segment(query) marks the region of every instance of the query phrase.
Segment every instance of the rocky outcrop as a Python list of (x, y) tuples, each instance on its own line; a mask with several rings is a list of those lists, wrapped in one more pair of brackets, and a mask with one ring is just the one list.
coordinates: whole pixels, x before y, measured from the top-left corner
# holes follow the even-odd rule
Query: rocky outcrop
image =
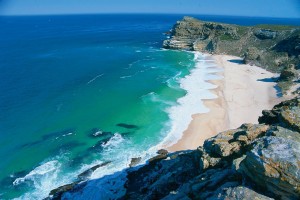
[[(164, 41), (163, 44), (164, 48), (171, 49), (180, 49), (205, 52), (216, 54), (225, 54), (238, 56), (244, 58), (244, 62), (250, 64), (259, 66), (273, 72), (284, 72), (279, 80), (280, 84), (279, 85), (283, 90), (284, 94), (295, 83), (299, 82), (300, 56), (300, 27), (273, 25), (241, 26), (229, 24), (201, 21), (191, 17), (184, 17), (183, 20), (177, 22), (174, 26), (171, 32), (171, 38)], [(291, 64), (296, 67), (293, 72), (285, 70)]]
[(269, 29), (258, 29), (260, 30), (256, 30), (255, 29), (254, 34), (257, 38), (262, 40), (269, 39), (274, 39), (276, 37), (277, 33), (276, 31), (273, 31)]
[(254, 148), (248, 152), (246, 158), (242, 161), (241, 166), (241, 171), (254, 183), (259, 187), (266, 190), (271, 191), (277, 198), (284, 199), (299, 199), (300, 195), (300, 143), (290, 139), (279, 137), (269, 136), (271, 137), (264, 137), (257, 140), (253, 145)]
[[(276, 199), (300, 199), (300, 128), (300, 98), (295, 98), (276, 105), (272, 110), (265, 110), (259, 120), (260, 124), (244, 124), (237, 129), (228, 130), (218, 134), (218, 135), (205, 141), (204, 146), (195, 150), (170, 153), (165, 150), (159, 150), (157, 156), (149, 160), (145, 165), (125, 170), (127, 174), (127, 180), (124, 184), (125, 191), (123, 195), (118, 197), (118, 199), (139, 199), (152, 200), (159, 199), (170, 200), (183, 199), (187, 200), (194, 199), (199, 200), (214, 199), (259, 199), (263, 200)], [(75, 183), (63, 186), (51, 192), (52, 197), (64, 197), (64, 194), (80, 193), (89, 181), (79, 183)]]
[(277, 125), (300, 132), (300, 100), (299, 98), (295, 98), (290, 100), (282, 102), (278, 105), (274, 106), (272, 110), (263, 110), (262, 114), (264, 114), (258, 119), (259, 123)]

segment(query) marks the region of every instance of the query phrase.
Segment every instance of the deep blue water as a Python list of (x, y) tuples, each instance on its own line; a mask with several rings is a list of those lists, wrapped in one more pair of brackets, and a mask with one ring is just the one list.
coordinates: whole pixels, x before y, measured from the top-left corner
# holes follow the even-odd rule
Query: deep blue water
[[(178, 80), (188, 74), (193, 67), (193, 54), (187, 52), (167, 51), (161, 49), (162, 43), (166, 36), (162, 34), (170, 29), (176, 21), (181, 19), (184, 15), (71, 15), (69, 16), (30, 16), (0, 17), (0, 175), (0, 198), (28, 197), (41, 198), (54, 187), (72, 181), (76, 175), (93, 163), (104, 162), (114, 156), (116, 161), (109, 167), (118, 169), (131, 157), (135, 156), (157, 144), (166, 134), (169, 128), (168, 108), (175, 105), (177, 99), (185, 95), (185, 91), (180, 88)], [(300, 19), (285, 19), (215, 16), (194, 16), (200, 19), (244, 25), (273, 24), (300, 25)], [(99, 138), (90, 135), (99, 131), (108, 132)], [(124, 149), (129, 154), (123, 157)]]

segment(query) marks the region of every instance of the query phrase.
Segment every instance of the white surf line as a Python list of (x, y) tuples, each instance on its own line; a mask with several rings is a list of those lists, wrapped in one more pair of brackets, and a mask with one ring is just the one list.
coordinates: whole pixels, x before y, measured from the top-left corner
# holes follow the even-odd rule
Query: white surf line
[(98, 78), (104, 75), (105, 74), (102, 74), (98, 75), (92, 79), (87, 82), (87, 85), (91, 83), (97, 79)]
[(183, 135), (183, 133), (188, 127), (192, 119), (192, 115), (198, 113), (206, 113), (210, 111), (204, 104), (202, 100), (207, 99), (215, 99), (219, 97), (210, 91), (218, 87), (218, 86), (209, 82), (211, 80), (216, 80), (224, 78), (216, 74), (221, 70), (214, 67), (214, 70), (206, 61), (207, 55), (195, 51), (194, 55), (195, 67), (191, 70), (189, 75), (186, 76), (180, 80), (180, 87), (188, 92), (187, 94), (177, 100), (178, 105), (171, 107), (168, 112), (170, 119), (170, 129), (166, 135), (159, 144), (149, 149), (150, 152), (163, 148), (166, 148), (178, 142)]

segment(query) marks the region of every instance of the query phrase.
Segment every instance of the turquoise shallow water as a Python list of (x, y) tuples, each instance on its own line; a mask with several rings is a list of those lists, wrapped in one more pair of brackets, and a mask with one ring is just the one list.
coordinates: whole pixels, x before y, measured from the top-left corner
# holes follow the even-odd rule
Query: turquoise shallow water
[[(147, 158), (152, 153), (148, 150), (163, 140), (173, 130), (180, 130), (173, 126), (184, 120), (176, 117), (176, 113), (189, 114), (192, 107), (180, 107), (178, 103), (191, 103), (190, 99), (201, 99), (209, 95), (201, 90), (194, 90), (188, 79), (182, 78), (192, 73), (200, 77), (205, 76), (205, 69), (200, 67), (198, 71), (193, 71), (199, 63), (205, 64), (200, 54), (197, 63), (194, 61), (195, 55), (187, 52), (161, 50), (162, 41), (167, 37), (161, 33), (170, 29), (173, 23), (183, 17), (179, 15), (87, 15), (85, 16), (45, 16), (23, 17), (0, 17), (1, 28), (0, 33), (0, 122), (0, 199), (20, 198), (25, 199), (40, 199), (46, 196), (51, 189), (75, 180), (77, 174), (94, 165), (107, 161), (113, 161), (110, 165), (92, 176), (95, 178), (121, 170), (130, 163), (130, 158), (142, 155)], [(264, 21), (259, 19), (203, 16), (203, 19), (244, 24), (253, 24)], [(189, 97), (187, 90), (200, 95)], [(209, 89), (201, 79), (197, 84)], [(268, 19), (272, 23), (277, 23), (279, 19)]]
[(1, 192), (4, 198), (10, 198), (17, 197), (25, 193), (34, 198), (38, 198), (40, 193), (47, 192), (54, 187), (67, 183), (76, 178), (75, 174), (81, 171), (93, 163), (112, 161), (117, 165), (128, 160), (134, 154), (148, 149), (159, 142), (168, 128), (168, 117), (167, 108), (175, 105), (178, 98), (185, 95), (185, 91), (180, 89), (178, 81), (181, 77), (185, 76), (193, 66), (193, 54), (187, 52), (167, 51), (161, 49), (161, 42), (165, 37), (162, 33), (170, 27), (170, 17), (161, 22), (160, 18), (145, 16), (141, 19), (131, 16), (126, 16), (124, 20), (114, 16), (93, 16), (67, 17), (57, 16), (55, 17), (29, 17), (25, 18), (15, 17), (2, 19), (7, 25), (4, 31), (11, 32), (1, 44), (2, 48), (7, 50), (1, 53), (1, 86), (1, 147), (0, 156), (2, 161), (0, 167)]

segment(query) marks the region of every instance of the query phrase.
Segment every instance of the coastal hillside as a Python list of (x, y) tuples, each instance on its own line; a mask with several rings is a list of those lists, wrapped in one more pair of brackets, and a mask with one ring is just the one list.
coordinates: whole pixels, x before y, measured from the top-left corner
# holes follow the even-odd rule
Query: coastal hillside
[(273, 72), (282, 73), (278, 80), (278, 84), (285, 94), (293, 85), (299, 82), (300, 56), (300, 28), (296, 26), (270, 25), (242, 26), (236, 25), (202, 21), (191, 17), (184, 17), (182, 21), (178, 21), (170, 32), (171, 38), (164, 41), (163, 46), (168, 49), (180, 49), (205, 52), (213, 54), (225, 54), (238, 56), (243, 58), (245, 63), (259, 66)]

